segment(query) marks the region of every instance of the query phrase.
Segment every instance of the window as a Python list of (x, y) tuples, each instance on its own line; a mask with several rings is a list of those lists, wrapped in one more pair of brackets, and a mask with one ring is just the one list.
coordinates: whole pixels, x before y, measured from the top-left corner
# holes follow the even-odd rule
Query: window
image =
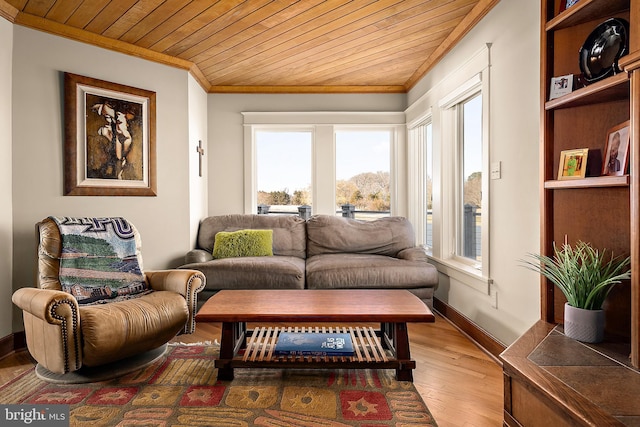
[(459, 116), (459, 123), (461, 130), (459, 140), (461, 157), (459, 161), (458, 172), (462, 173), (458, 177), (459, 182), (457, 204), (458, 229), (457, 238), (457, 255), (475, 261), (481, 261), (482, 224), (481, 220), (482, 210), (483, 157), (482, 136), (482, 97), (480, 93), (462, 102), (456, 106)]
[(426, 203), (425, 238), (425, 245), (428, 251), (432, 252), (433, 244), (433, 146), (432, 123), (427, 123), (423, 128), (425, 144), (425, 156), (424, 161), (426, 173), (425, 175), (424, 190)]
[(459, 86), (440, 102), (441, 121), (440, 138), (441, 162), (442, 168), (440, 172), (441, 192), (437, 204), (441, 209), (433, 215), (441, 220), (434, 222), (442, 228), (436, 230), (445, 236), (434, 242), (434, 251), (442, 261), (466, 274), (465, 283), (485, 292), (490, 281), (489, 270), (489, 237), (488, 171), (489, 153), (487, 145), (488, 137), (487, 122), (487, 102), (482, 74), (479, 74)]
[(391, 187), (390, 183), (391, 145), (392, 133), (388, 130), (337, 130), (335, 134), (336, 208), (337, 214), (342, 215), (343, 206), (351, 205), (357, 219), (373, 219), (390, 214), (391, 206)]
[(488, 293), (491, 280), (490, 274), (489, 215), (489, 92), (489, 47), (488, 43), (462, 67), (447, 76), (413, 102), (405, 112), (407, 121), (407, 170), (408, 216), (414, 225), (417, 243), (424, 245), (432, 263), (437, 267), (439, 272), (483, 293)]
[(272, 131), (260, 130), (255, 132), (255, 138), (257, 191), (256, 198), (259, 209), (265, 209), (261, 206), (269, 206), (268, 213), (285, 213), (298, 214), (298, 207), (302, 205), (312, 206), (312, 181), (311, 177), (312, 169), (312, 135), (311, 131)]
[(432, 254), (434, 245), (434, 182), (433, 131), (431, 113), (418, 118), (415, 122), (408, 124), (408, 171), (408, 191), (410, 195), (409, 212), (409, 218), (414, 227), (416, 238), (416, 243), (424, 246), (428, 253)]
[[(337, 180), (347, 182), (361, 174), (373, 173), (382, 175), (383, 183), (377, 190), (369, 192), (360, 189), (362, 199), (372, 201), (373, 208), (362, 205), (359, 209), (376, 209), (372, 216), (405, 215), (404, 198), (398, 203), (397, 172), (403, 173), (405, 137), (405, 114), (401, 112), (243, 112), (244, 130), (244, 190), (243, 197), (244, 213), (257, 213), (259, 204), (271, 205), (272, 209), (295, 213), (298, 204), (303, 203), (313, 207), (312, 212), (304, 210), (304, 214), (317, 214), (334, 215), (342, 213), (341, 205), (361, 197), (338, 199)], [(270, 197), (272, 192), (281, 199), (258, 199), (258, 194)], [(283, 201), (290, 200), (291, 205), (280, 205)], [(406, 196), (400, 192), (401, 199)]]

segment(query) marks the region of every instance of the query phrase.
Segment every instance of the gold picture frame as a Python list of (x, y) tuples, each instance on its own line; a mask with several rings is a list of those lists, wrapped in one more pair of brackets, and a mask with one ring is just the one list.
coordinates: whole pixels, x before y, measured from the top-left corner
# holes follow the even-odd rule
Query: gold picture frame
[(585, 178), (586, 174), (588, 154), (588, 148), (582, 148), (584, 149), (565, 150), (561, 152), (558, 173), (558, 180), (580, 179)]
[(155, 129), (156, 125), (156, 96), (155, 92), (145, 90), (69, 73), (64, 73), (65, 97), (64, 195), (77, 196), (157, 196), (156, 177)]

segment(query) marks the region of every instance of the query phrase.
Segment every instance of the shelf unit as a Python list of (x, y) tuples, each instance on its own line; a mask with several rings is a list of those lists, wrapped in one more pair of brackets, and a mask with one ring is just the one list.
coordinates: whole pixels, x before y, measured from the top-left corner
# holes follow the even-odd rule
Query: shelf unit
[[(624, 71), (555, 99), (548, 101), (550, 80), (554, 76), (580, 73), (577, 53), (583, 41), (598, 24), (611, 17), (623, 18), (631, 22), (630, 51), (635, 52), (640, 46), (634, 25), (637, 21), (637, 0), (581, 0), (575, 5), (558, 14), (560, 1), (545, 0), (543, 7), (543, 22), (541, 54), (541, 81), (544, 107), (541, 112), (542, 151), (541, 155), (543, 184), (541, 212), (542, 223), (541, 250), (543, 254), (552, 254), (553, 242), (563, 242), (566, 235), (572, 244), (579, 240), (591, 242), (597, 247), (606, 248), (616, 255), (630, 255), (632, 251), (631, 236), (638, 232), (637, 218), (630, 213), (634, 194), (633, 175), (614, 177), (593, 177), (580, 180), (556, 181), (555, 176), (561, 150), (586, 147), (592, 150), (604, 150), (608, 129), (631, 118), (631, 107), (635, 97), (631, 89), (632, 73)], [(616, 288), (606, 307), (607, 314), (608, 334), (629, 343), (633, 366), (638, 367), (638, 332), (632, 333), (632, 299), (637, 297), (637, 292), (630, 291), (638, 288), (638, 278), (635, 274), (632, 281)], [(550, 283), (542, 280), (541, 319), (553, 323), (562, 323), (564, 298)], [(637, 147), (636, 136), (632, 131), (631, 152)], [(639, 260), (635, 256), (633, 261), (636, 266)], [(617, 231), (613, 233), (604, 232), (605, 229)]]
[[(606, 328), (605, 342), (597, 349), (624, 366), (621, 386), (625, 386), (624, 375), (629, 375), (629, 384), (639, 384), (640, 375), (640, 179), (640, 71), (640, 0), (581, 0), (566, 10), (560, 11), (561, 0), (541, 0), (541, 99), (540, 133), (541, 141), (540, 163), (541, 179), (541, 254), (552, 256), (554, 243), (586, 241), (601, 249), (605, 248), (617, 256), (630, 256), (632, 260), (632, 280), (615, 287), (605, 304)], [(565, 298), (552, 284), (542, 277), (541, 282), (541, 320), (502, 354), (505, 377), (505, 425), (549, 425), (561, 419), (561, 425), (635, 425), (640, 422), (640, 397), (637, 412), (620, 416), (615, 405), (601, 399), (596, 391), (606, 385), (595, 380), (583, 390), (570, 376), (563, 376), (562, 366), (549, 369), (537, 364), (530, 356), (532, 349), (548, 346), (561, 353), (567, 349), (552, 345), (560, 335)], [(620, 59), (621, 72), (549, 101), (551, 78), (568, 74), (579, 75), (579, 48), (596, 26), (612, 17), (627, 19), (630, 24), (629, 54)], [(590, 153), (600, 149), (603, 158), (608, 129), (630, 120), (629, 174), (621, 176), (599, 176), (568, 180), (556, 180), (561, 151), (588, 147)], [(584, 366), (584, 376), (593, 368), (588, 360), (572, 363)]]

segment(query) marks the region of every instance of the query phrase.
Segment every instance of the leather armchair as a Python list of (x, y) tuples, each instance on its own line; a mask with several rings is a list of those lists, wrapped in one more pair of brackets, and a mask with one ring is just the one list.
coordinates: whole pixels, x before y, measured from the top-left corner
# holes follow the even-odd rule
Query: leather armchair
[[(197, 294), (205, 287), (205, 276), (196, 270), (175, 270), (143, 271), (146, 280), (152, 291), (139, 297), (122, 301), (91, 305), (79, 305), (74, 296), (64, 291), (58, 278), (62, 248), (60, 232), (56, 223), (48, 218), (36, 224), (38, 243), (38, 265), (37, 288), (20, 288), (13, 295), (12, 300), (23, 312), (25, 332), (28, 350), (38, 363), (49, 371), (62, 374), (78, 370), (83, 366), (92, 367), (99, 366), (152, 350), (165, 344), (179, 333), (192, 333), (195, 329), (195, 314), (197, 307)], [(135, 230), (138, 253), (141, 246), (139, 236)]]

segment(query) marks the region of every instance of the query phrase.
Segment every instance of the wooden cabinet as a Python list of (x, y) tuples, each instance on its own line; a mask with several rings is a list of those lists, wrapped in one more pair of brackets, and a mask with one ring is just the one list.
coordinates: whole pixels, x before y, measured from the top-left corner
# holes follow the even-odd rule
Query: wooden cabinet
[[(606, 324), (606, 342), (595, 346), (581, 346), (603, 355), (625, 374), (616, 381), (623, 389), (628, 386), (631, 398), (638, 410), (628, 410), (601, 397), (594, 392), (610, 386), (604, 376), (600, 382), (592, 373), (594, 360), (590, 352), (584, 353), (584, 360), (574, 361), (575, 378), (565, 373), (560, 359), (542, 367), (531, 354), (535, 349), (544, 348), (561, 355), (572, 342), (561, 342), (562, 330), (564, 297), (552, 284), (543, 279), (541, 283), (541, 321), (503, 353), (505, 380), (505, 425), (512, 425), (611, 425), (629, 425), (640, 422), (640, 394), (632, 394), (636, 387), (640, 391), (640, 232), (640, 65), (640, 0), (580, 0), (565, 11), (560, 10), (565, 0), (542, 0), (541, 15), (541, 182), (541, 253), (552, 255), (554, 242), (560, 245), (567, 239), (572, 245), (581, 240), (623, 256), (630, 255), (632, 259), (632, 280), (614, 288), (605, 304)], [(551, 77), (580, 74), (579, 50), (590, 33), (600, 24), (610, 18), (622, 18), (629, 22), (629, 53), (620, 60), (622, 72), (583, 87), (579, 86), (569, 94), (549, 100)], [(604, 158), (608, 131), (613, 127), (630, 119), (630, 166), (623, 176), (589, 176), (583, 179), (557, 180), (561, 151), (586, 148)], [(586, 390), (577, 385), (580, 375), (594, 378)], [(589, 158), (589, 162), (599, 162), (597, 155)]]

